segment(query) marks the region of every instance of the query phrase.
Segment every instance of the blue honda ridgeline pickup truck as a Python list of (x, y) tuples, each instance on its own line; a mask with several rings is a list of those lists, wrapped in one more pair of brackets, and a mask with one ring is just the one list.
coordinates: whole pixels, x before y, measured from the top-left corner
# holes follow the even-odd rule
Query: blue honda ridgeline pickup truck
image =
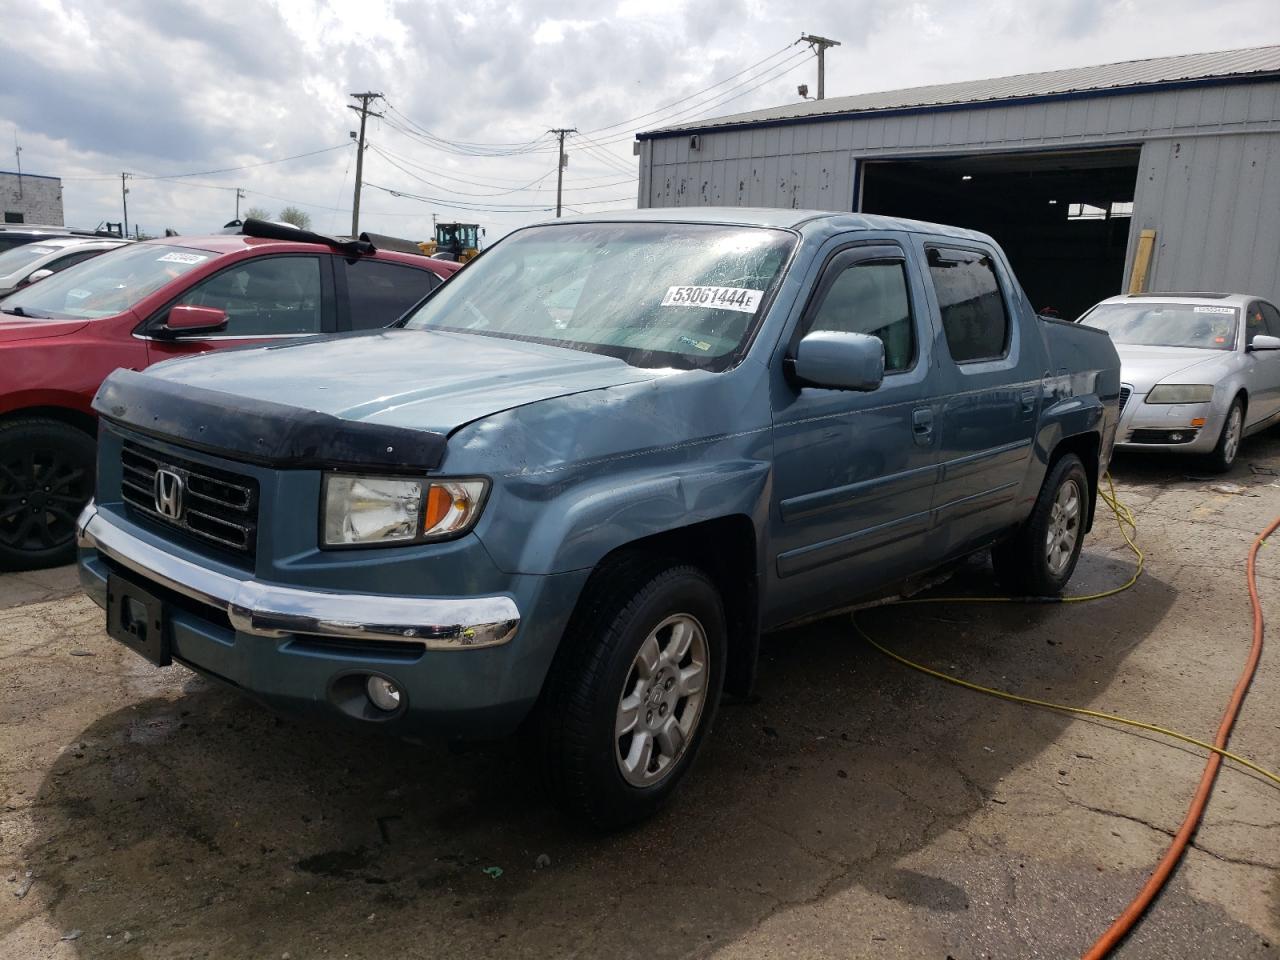
[(536, 720), (553, 789), (567, 808), (607, 826), (642, 818), (669, 795), (693, 761), (725, 690), (744, 694), (752, 685), (761, 631), (919, 587), (930, 572), (990, 546), (997, 575), (1011, 591), (1057, 594), (1072, 575), (1113, 444), (1118, 414), (1119, 359), (1104, 332), (1037, 318), (997, 244), (978, 232), (870, 216), (783, 210), (659, 210), (533, 226), (512, 233), (387, 330), (261, 347), (112, 374), (94, 402), (102, 423), (96, 498), (79, 520), (81, 582), (107, 613), (107, 632), (160, 666), (176, 660), (274, 706), (403, 735), (495, 736)]

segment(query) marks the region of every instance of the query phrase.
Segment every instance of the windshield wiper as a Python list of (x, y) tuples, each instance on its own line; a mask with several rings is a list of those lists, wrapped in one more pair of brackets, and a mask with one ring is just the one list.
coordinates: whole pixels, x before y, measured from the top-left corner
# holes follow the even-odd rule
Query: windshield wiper
[(29, 319), (48, 319), (48, 317), (43, 315), (30, 313), (26, 312), (20, 305), (7, 308), (0, 308), (5, 313)]

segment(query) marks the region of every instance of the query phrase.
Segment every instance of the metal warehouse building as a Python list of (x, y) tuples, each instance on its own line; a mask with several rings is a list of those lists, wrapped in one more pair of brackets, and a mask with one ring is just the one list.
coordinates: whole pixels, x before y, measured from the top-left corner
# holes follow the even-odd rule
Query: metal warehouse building
[(1127, 290), (1229, 290), (1259, 294), (1280, 302), (1280, 46), (1137, 61), (798, 103), (639, 134), (640, 206), (744, 205), (862, 211), (961, 225), (988, 232), (1003, 244), (1034, 304), (1073, 318), (1098, 299)]

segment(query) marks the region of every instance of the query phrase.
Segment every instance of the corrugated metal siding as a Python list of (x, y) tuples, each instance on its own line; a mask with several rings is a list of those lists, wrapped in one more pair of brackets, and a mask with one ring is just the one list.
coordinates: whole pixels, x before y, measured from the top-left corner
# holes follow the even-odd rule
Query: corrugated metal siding
[(645, 141), (640, 172), (642, 207), (723, 204), (849, 210), (854, 208), (852, 159), (896, 158), (1019, 149), (1051, 149), (1138, 143), (1155, 138), (1227, 133), (1265, 132), (1280, 129), (1280, 81), (1222, 88), (1201, 88), (1129, 95), (1107, 99), (977, 108), (944, 113), (829, 120), (778, 128), (721, 131), (699, 134), (699, 150), (692, 149), (688, 135)]
[(1157, 230), (1156, 245), (1148, 287), (1152, 290), (1218, 290), (1253, 293), (1280, 303), (1280, 136), (1280, 132), (1239, 136), (1162, 140), (1145, 143), (1141, 153), (1134, 223), (1126, 267), (1127, 277), (1139, 228)]
[[(983, 106), (948, 112), (824, 120), (790, 126), (700, 133), (700, 150), (691, 150), (688, 136), (653, 139), (641, 144), (639, 206), (743, 205), (840, 210), (856, 210), (857, 161), (1024, 150), (1077, 149), (1122, 144), (1143, 144), (1135, 203), (1134, 227), (1157, 228), (1158, 244), (1149, 279), (1153, 289), (1221, 289), (1254, 292), (1280, 302), (1280, 80), (1252, 84), (1137, 93), (1105, 98), (1010, 106)], [(1131, 231), (1127, 278), (1138, 231)]]

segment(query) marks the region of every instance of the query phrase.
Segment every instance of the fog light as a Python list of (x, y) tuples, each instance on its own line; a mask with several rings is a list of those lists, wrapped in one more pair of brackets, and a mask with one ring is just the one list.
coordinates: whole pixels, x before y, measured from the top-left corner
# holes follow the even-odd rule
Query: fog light
[(1184, 439), (1182, 434), (1178, 432), (1172, 432), (1169, 436), (1169, 440), (1176, 443), (1180, 442)]
[(389, 712), (393, 711), (399, 708), (401, 701), (401, 694), (397, 687), (390, 681), (384, 678), (376, 676), (370, 676), (366, 683), (366, 691), (373, 704), (380, 709)]

